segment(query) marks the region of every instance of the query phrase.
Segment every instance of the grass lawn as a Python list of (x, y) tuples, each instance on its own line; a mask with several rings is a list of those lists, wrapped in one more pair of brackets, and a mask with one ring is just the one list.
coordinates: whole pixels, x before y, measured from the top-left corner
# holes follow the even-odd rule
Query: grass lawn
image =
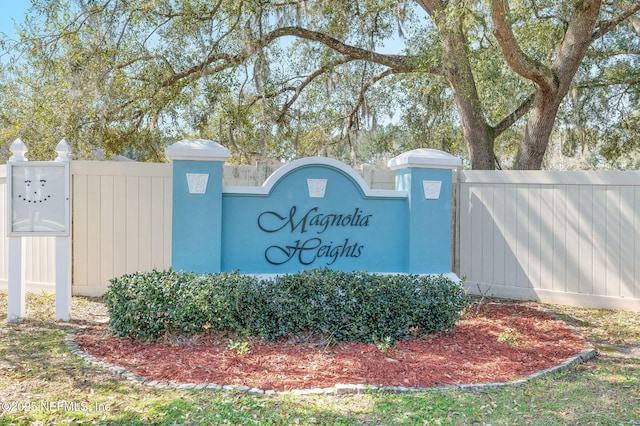
[[(136, 385), (103, 372), (70, 353), (64, 340), (68, 330), (80, 326), (77, 319), (68, 324), (53, 322), (54, 298), (48, 295), (27, 295), (28, 318), (20, 324), (6, 324), (6, 291), (0, 292), (0, 425), (103, 424), (192, 424), (275, 425), (308, 424), (338, 425), (513, 424), (547, 425), (554, 424), (622, 425), (627, 424), (640, 425), (640, 314), (544, 305), (545, 309), (555, 312), (585, 335), (601, 351), (598, 357), (569, 371), (534, 381), (519, 387), (504, 387), (485, 391), (463, 392), (453, 390), (406, 394), (377, 393), (341, 396), (286, 396), (267, 397), (225, 392), (162, 390)], [(74, 297), (72, 318), (86, 317), (86, 313), (104, 311), (104, 306), (98, 301)]]

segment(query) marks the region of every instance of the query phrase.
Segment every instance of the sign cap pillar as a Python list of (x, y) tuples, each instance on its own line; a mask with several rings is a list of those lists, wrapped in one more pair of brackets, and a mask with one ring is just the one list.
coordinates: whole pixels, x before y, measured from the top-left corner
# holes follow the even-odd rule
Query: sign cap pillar
[(165, 156), (171, 161), (179, 160), (190, 161), (214, 161), (225, 162), (230, 156), (230, 151), (223, 146), (211, 140), (199, 139), (186, 139), (176, 142), (165, 149)]
[(439, 150), (426, 148), (422, 148), (406, 152), (388, 161), (388, 167), (392, 170), (397, 170), (411, 168), (442, 169), (458, 169), (462, 167), (462, 162), (460, 158), (446, 152)]
[(409, 273), (449, 273), (452, 269), (452, 257), (453, 171), (461, 167), (462, 163), (459, 158), (439, 150), (422, 148), (406, 152), (388, 161), (389, 168), (396, 171), (396, 189), (408, 192), (409, 215), (408, 240), (409, 244), (408, 269)]
[[(172, 269), (199, 273), (210, 272), (219, 272), (221, 266), (222, 210), (222, 185), (223, 165), (230, 156), (230, 151), (223, 146), (210, 140), (200, 139), (185, 139), (171, 145), (165, 149), (165, 155), (172, 163), (173, 174), (172, 245)], [(200, 250), (194, 250), (190, 248), (199, 246)]]

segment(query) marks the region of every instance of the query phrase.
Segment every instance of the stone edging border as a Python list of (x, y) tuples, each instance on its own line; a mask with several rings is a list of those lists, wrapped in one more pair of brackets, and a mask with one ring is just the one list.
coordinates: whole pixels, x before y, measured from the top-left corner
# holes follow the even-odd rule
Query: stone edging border
[(438, 387), (423, 388), (387, 386), (379, 387), (374, 385), (354, 384), (338, 384), (330, 388), (302, 389), (287, 391), (264, 390), (245, 386), (237, 386), (202, 383), (180, 383), (160, 382), (135, 375), (124, 368), (100, 361), (91, 355), (81, 350), (74, 340), (74, 330), (69, 330), (65, 341), (72, 354), (80, 357), (94, 366), (104, 369), (114, 375), (130, 381), (137, 385), (152, 387), (158, 389), (196, 390), (238, 392), (245, 392), (249, 394), (266, 396), (289, 395), (334, 395), (357, 394), (372, 392), (406, 393), (413, 392), (426, 392), (444, 390), (479, 391), (507, 386), (520, 386), (530, 381), (539, 379), (548, 375), (566, 371), (597, 356), (598, 352), (594, 347), (582, 351), (556, 366), (536, 372), (517, 380), (512, 381), (480, 384), (472, 384), (450, 385)]

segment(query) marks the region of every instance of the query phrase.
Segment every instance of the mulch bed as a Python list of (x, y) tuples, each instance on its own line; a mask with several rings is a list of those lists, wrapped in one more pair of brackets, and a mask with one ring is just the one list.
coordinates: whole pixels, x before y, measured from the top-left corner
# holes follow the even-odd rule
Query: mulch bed
[(285, 391), (296, 389), (330, 388), (340, 383), (423, 388), (450, 385), (492, 383), (515, 380), (560, 364), (592, 346), (562, 322), (547, 314), (524, 306), (498, 303), (484, 305), (481, 312), (461, 319), (456, 329), (448, 333), (425, 336), (402, 342), (387, 348), (383, 345), (348, 343), (327, 344), (316, 340), (292, 339), (268, 345), (257, 339), (244, 339), (249, 342), (248, 354), (233, 348), (228, 338), (219, 336), (201, 336), (170, 342), (143, 343), (111, 336), (106, 325), (84, 327), (77, 331), (74, 340), (82, 350), (105, 362), (125, 368), (136, 375), (161, 382), (186, 383), (213, 383), (221, 385), (244, 386), (266, 390)]

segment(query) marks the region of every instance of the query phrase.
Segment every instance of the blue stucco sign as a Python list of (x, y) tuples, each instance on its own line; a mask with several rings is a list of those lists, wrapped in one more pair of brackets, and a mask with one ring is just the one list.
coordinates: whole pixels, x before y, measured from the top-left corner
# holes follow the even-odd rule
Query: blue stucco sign
[[(439, 164), (430, 169), (415, 160), (425, 153), (414, 152), (414, 156), (398, 157), (389, 165), (397, 170), (396, 190), (371, 190), (357, 172), (339, 161), (321, 157), (307, 158), (295, 161), (279, 169), (260, 187), (222, 187), (222, 164), (229, 155), (225, 148), (210, 141), (189, 140), (176, 143), (167, 149), (167, 156), (173, 161), (174, 185), (172, 267), (177, 270), (203, 272), (236, 271), (253, 274), (280, 274), (321, 267), (348, 271), (357, 270), (385, 273), (449, 273), (451, 269), (451, 166), (460, 163), (457, 158), (446, 155), (446, 164)], [(198, 176), (200, 185), (194, 190), (193, 176)]]

